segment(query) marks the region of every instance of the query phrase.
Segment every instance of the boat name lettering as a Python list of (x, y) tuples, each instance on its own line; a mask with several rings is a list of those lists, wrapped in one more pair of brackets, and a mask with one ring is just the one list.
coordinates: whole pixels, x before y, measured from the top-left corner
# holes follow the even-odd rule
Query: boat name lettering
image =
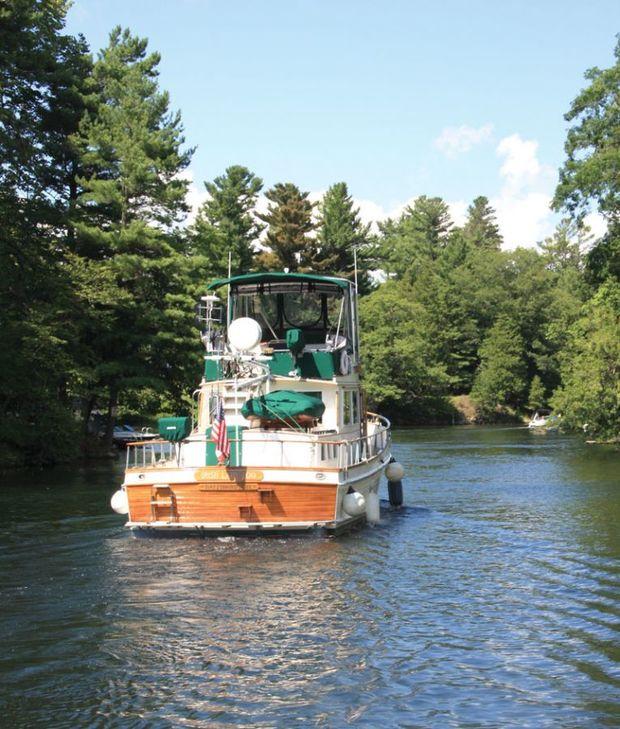
[(222, 469), (200, 468), (195, 473), (195, 480), (201, 482), (208, 481), (220, 483), (224, 485), (234, 483), (253, 482), (262, 481), (264, 476), (262, 471), (246, 469)]

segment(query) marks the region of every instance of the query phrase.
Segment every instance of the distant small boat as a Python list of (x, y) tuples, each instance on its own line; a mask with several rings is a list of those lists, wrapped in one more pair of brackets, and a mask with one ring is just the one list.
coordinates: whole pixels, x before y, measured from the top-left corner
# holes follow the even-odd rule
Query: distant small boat
[(151, 433), (150, 428), (145, 427), (138, 431), (129, 425), (119, 425), (114, 427), (112, 438), (114, 444), (123, 447), (130, 443), (151, 440), (159, 436), (155, 433)]
[(537, 428), (542, 428), (546, 427), (549, 421), (551, 414), (549, 410), (544, 409), (540, 409), (535, 412), (533, 416), (528, 425), (528, 428), (532, 429)]

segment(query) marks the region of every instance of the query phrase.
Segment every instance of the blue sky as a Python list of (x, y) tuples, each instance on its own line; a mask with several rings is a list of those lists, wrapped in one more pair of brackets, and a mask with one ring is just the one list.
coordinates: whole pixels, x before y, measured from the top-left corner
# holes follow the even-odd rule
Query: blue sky
[(117, 23), (150, 40), (150, 47), (161, 52), (161, 86), (170, 92), (173, 107), (182, 111), (188, 143), (198, 146), (191, 167), (194, 183), (192, 199), (199, 202), (203, 180), (213, 178), (231, 164), (245, 164), (264, 179), (266, 185), (290, 180), (317, 196), (334, 181), (345, 180), (368, 221), (399, 213), (405, 203), (420, 194), (439, 195), (450, 203), (457, 223), (474, 196), (485, 193), (494, 203), (508, 245), (529, 245), (550, 232), (556, 219), (547, 210), (563, 153), (566, 125), (562, 117), (578, 90), (584, 86), (583, 73), (589, 66), (611, 66), (616, 33), (620, 31), (620, 4), (617, 0), (496, 2), (446, 0), (436, 3), (395, 0), (314, 0), (213, 1), (200, 0), (75, 0), (68, 18), (68, 31), (84, 33), (94, 52), (107, 42), (108, 31)]

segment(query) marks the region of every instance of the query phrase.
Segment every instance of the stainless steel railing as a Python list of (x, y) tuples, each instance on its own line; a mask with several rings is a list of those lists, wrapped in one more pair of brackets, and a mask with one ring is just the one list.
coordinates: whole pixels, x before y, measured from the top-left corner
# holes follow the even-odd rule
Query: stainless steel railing
[[(274, 442), (279, 445), (279, 464), (272, 461), (263, 465), (291, 467), (285, 458), (286, 447), (305, 444), (312, 452), (310, 465), (314, 467), (334, 467), (345, 469), (367, 462), (381, 455), (389, 446), (391, 442), (390, 424), (388, 420), (379, 415), (368, 413), (367, 426), (374, 426), (374, 431), (370, 434), (351, 439), (325, 440), (313, 439), (310, 434), (305, 437), (288, 437)], [(160, 440), (154, 441), (129, 443), (127, 447), (127, 455), (126, 468), (143, 469), (167, 467), (179, 467), (181, 463), (181, 444)], [(242, 444), (244, 440), (231, 438), (230, 443)], [(249, 465), (260, 467), (258, 463), (228, 464), (231, 465)], [(275, 454), (273, 450), (269, 453), (272, 459)], [(275, 441), (265, 442), (267, 447)]]

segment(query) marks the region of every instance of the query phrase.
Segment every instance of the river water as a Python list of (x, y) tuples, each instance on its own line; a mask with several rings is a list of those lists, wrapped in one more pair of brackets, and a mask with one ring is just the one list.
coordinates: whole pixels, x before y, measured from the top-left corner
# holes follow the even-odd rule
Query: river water
[(523, 428), (461, 428), (396, 431), (394, 455), (406, 466), (405, 510), (385, 514), (383, 523), (342, 538), (134, 539), (123, 528), (124, 518), (110, 513), (107, 501), (121, 479), (122, 463), (9, 475), (0, 488), (0, 719), (2, 726), (105, 727), (291, 727), (295, 726), (428, 727), (602, 727), (620, 725), (620, 452), (609, 447), (584, 445), (577, 437), (532, 434)]

